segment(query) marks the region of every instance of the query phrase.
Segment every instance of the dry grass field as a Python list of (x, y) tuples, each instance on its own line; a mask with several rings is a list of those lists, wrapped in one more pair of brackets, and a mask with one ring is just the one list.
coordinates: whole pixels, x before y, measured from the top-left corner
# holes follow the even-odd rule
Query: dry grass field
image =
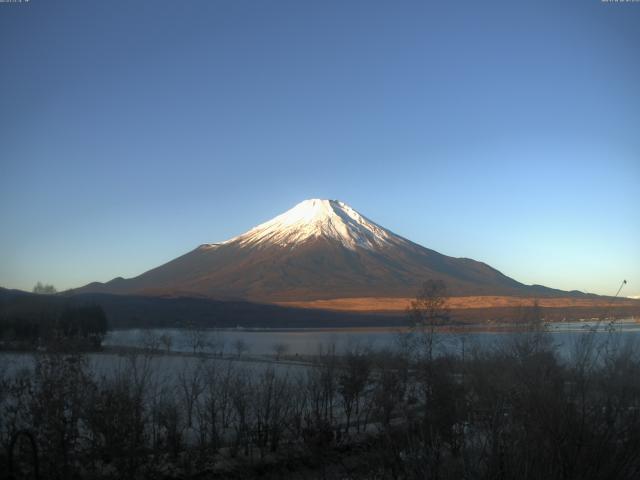
[[(536, 300), (541, 307), (556, 308), (593, 307), (605, 308), (616, 306), (640, 307), (640, 301), (626, 298), (618, 298), (613, 301), (609, 298), (573, 298), (569, 297), (549, 298), (516, 297), (502, 296), (464, 296), (462, 297), (449, 297), (448, 302), (448, 307), (453, 310), (465, 309), (492, 308), (508, 307), (513, 308), (531, 306)], [(398, 312), (406, 310), (412, 300), (410, 298), (374, 297), (360, 297), (323, 300), (284, 302), (277, 303), (284, 306), (340, 311), (365, 312)]]

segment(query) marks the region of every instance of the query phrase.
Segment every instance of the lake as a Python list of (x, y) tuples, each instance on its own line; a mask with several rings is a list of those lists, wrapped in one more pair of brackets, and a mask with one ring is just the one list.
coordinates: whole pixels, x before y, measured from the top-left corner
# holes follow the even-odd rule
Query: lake
[[(243, 354), (254, 356), (274, 356), (278, 344), (289, 355), (313, 355), (334, 345), (338, 354), (355, 347), (378, 349), (395, 349), (409, 329), (393, 328), (351, 328), (333, 329), (282, 329), (267, 330), (223, 329), (195, 331), (181, 329), (135, 329), (110, 331), (103, 342), (104, 346), (139, 347), (153, 345), (157, 348), (163, 348), (159, 340), (163, 336), (170, 339), (170, 350), (176, 352), (191, 352), (196, 338), (200, 343), (198, 350), (207, 353), (222, 352), (227, 355), (236, 353), (238, 341), (245, 347)], [(636, 340), (640, 331), (640, 322), (633, 319), (622, 319), (611, 325), (605, 322), (586, 321), (582, 322), (560, 322), (547, 325), (546, 330), (561, 353), (568, 353), (577, 340), (586, 333), (594, 331), (598, 341), (603, 341), (613, 332), (618, 341)], [(521, 333), (513, 327), (502, 325), (469, 326), (458, 330), (443, 330), (438, 333), (441, 349), (453, 352), (475, 346), (482, 348), (495, 346)]]

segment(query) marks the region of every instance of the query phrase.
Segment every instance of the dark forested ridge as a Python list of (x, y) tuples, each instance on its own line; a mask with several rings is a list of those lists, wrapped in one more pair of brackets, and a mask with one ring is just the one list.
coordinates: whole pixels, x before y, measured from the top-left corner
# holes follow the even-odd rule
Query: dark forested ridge
[(100, 294), (54, 295), (36, 295), (21, 291), (0, 289), (0, 319), (36, 319), (53, 318), (61, 314), (65, 308), (87, 305), (98, 305), (104, 310), (110, 328), (180, 327), (188, 323), (202, 327), (233, 328), (239, 325), (252, 328), (268, 327), (273, 328), (282, 328), (359, 326), (383, 325), (388, 326), (406, 324), (405, 313), (387, 314), (369, 314), (328, 311), (286, 307), (240, 301), (218, 301), (205, 298), (179, 297), (173, 298)]
[(0, 292), (0, 347), (14, 349), (32, 349), (57, 338), (73, 339), (77, 348), (95, 349), (100, 347), (102, 340), (108, 329), (108, 320), (103, 308), (98, 303), (85, 300), (72, 301), (51, 295), (32, 294), (13, 290), (2, 290)]

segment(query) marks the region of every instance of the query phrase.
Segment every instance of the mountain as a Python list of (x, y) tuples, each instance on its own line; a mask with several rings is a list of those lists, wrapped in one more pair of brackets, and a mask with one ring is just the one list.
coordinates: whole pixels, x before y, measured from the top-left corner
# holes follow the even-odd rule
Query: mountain
[(450, 257), (424, 247), (393, 233), (362, 215), (345, 203), (335, 200), (310, 199), (302, 202), (286, 212), (236, 237), (221, 243), (204, 244), (180, 257), (131, 279), (116, 278), (106, 283), (92, 283), (75, 291), (79, 293), (101, 293), (161, 296), (185, 296), (221, 299), (241, 299), (262, 302), (278, 302), (360, 297), (412, 297), (425, 279), (443, 279), (451, 295), (564, 296), (576, 294), (534, 285), (528, 286), (508, 277), (486, 264), (471, 259)]

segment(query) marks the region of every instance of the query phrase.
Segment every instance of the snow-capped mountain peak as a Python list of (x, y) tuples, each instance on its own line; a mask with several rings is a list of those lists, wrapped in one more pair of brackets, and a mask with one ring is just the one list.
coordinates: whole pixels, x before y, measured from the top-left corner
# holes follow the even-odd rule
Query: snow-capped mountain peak
[(398, 236), (365, 217), (346, 204), (335, 200), (310, 199), (300, 203), (284, 213), (226, 242), (203, 245), (162, 265), (133, 278), (86, 286), (82, 292), (93, 292), (144, 295), (190, 295), (236, 300), (241, 299), (262, 302), (335, 299), (342, 298), (388, 297), (407, 298), (414, 296), (425, 279), (443, 279), (451, 295), (559, 295), (557, 291), (538, 286), (528, 287), (504, 275), (487, 265), (470, 259), (448, 257)]
[(350, 249), (358, 247), (371, 249), (393, 243), (393, 239), (402, 240), (392, 233), (361, 215), (347, 204), (336, 200), (310, 199), (298, 204), (284, 213), (272, 219), (253, 228), (244, 234), (229, 240), (224, 243), (237, 243), (243, 246), (257, 246), (266, 245), (293, 246), (314, 238), (321, 237), (338, 241), (344, 246)]

